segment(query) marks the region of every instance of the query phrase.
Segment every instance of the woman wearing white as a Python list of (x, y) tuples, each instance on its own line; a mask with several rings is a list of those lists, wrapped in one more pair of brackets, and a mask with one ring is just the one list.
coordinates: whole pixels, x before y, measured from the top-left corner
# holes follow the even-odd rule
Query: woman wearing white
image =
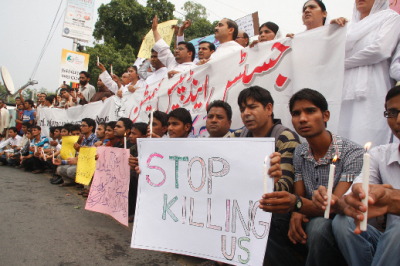
[(399, 41), (400, 31), (400, 17), (396, 12), (389, 9), (389, 0), (356, 0), (352, 20), (348, 27), (346, 43), (345, 66), (344, 82), (338, 134), (362, 145), (370, 141), (375, 146), (388, 143), (390, 139), (390, 130), (383, 115), (384, 109), (384, 100), (387, 92), (394, 84), (389, 75), (389, 69), (392, 55), (394, 52)]

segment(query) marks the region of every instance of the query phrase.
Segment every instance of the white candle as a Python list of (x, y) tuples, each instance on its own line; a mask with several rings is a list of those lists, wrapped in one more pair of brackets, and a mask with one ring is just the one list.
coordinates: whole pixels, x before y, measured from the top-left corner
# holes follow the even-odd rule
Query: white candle
[(52, 158), (54, 164), (54, 149), (52, 152)]
[(150, 116), (150, 138), (152, 138), (153, 128), (152, 123), (153, 125), (153, 113), (155, 110), (156, 109), (152, 109)]
[(334, 179), (336, 165), (335, 167), (334, 162), (336, 162), (337, 158), (336, 154), (332, 161), (332, 163), (330, 166), (329, 176), (328, 187), (327, 194), (328, 192), (328, 205), (327, 205), (325, 210), (324, 217), (325, 219), (329, 219), (330, 213), (330, 211), (332, 196), (333, 185)]
[(268, 178), (269, 178), (267, 169), (267, 165), (269, 157), (267, 156), (266, 156), (264, 161), (263, 168), (263, 190), (264, 194), (268, 193)]
[(111, 75), (113, 75), (113, 67), (111, 63)]
[(97, 56), (97, 65), (99, 65), (99, 56)]
[(37, 153), (37, 146), (35, 144), (35, 153)]
[(72, 152), (70, 150), (70, 158), (73, 158)]
[(362, 203), (367, 207), (367, 211), (363, 213), (364, 217), (364, 220), (360, 222), (360, 229), (361, 231), (365, 231), (367, 230), (368, 210), (368, 205), (369, 185), (369, 173), (370, 159), (370, 155), (367, 153), (370, 146), (372, 146), (370, 142), (365, 145), (366, 152), (363, 157), (363, 170), (362, 168), (363, 174), (363, 180), (362, 187), (365, 193), (365, 197), (366, 198), (362, 199)]
[(124, 134), (124, 149), (126, 149), (126, 131)]

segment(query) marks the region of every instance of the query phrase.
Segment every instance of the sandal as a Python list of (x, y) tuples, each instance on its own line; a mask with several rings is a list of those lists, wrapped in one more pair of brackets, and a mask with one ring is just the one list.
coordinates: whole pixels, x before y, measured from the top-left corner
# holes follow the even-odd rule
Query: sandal
[(84, 192), (82, 193), (82, 197), (83, 197), (87, 198), (89, 194), (88, 192)]

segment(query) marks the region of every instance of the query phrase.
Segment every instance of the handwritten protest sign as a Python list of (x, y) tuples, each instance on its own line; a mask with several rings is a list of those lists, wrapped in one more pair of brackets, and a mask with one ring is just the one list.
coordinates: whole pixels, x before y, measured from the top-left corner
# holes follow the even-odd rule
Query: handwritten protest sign
[(75, 182), (85, 185), (89, 185), (90, 182), (96, 169), (96, 161), (95, 159), (97, 148), (93, 147), (81, 147), (79, 151), (76, 174), (76, 178)]
[(259, 23), (258, 12), (254, 12), (256, 13), (250, 14), (248, 15), (239, 19), (235, 20), (238, 26), (238, 28), (246, 32), (249, 36), (250, 37), (252, 37), (259, 34)]
[[(220, 261), (230, 264), (239, 265), (245, 264), (254, 265), (262, 265), (268, 238), (271, 214), (262, 211), (258, 206), (263, 193), (263, 165), (265, 157), (274, 152), (275, 143), (273, 138), (254, 138), (220, 139), (202, 138), (198, 139), (138, 139), (139, 165), (140, 171), (137, 201), (131, 247), (177, 253)], [(268, 191), (273, 192), (273, 179), (269, 178)]]
[[(145, 38), (142, 43), (137, 57), (140, 58), (150, 58), (151, 56), (151, 50), (154, 46), (155, 42), (152, 29), (146, 34)], [(165, 42), (169, 45), (171, 44), (172, 39), (174, 32), (172, 28), (172, 26), (177, 24), (177, 20), (171, 20), (158, 24), (158, 28), (157, 26), (158, 31)]]
[(73, 159), (75, 156), (76, 152), (74, 148), (74, 144), (78, 141), (79, 137), (80, 136), (66, 136), (62, 137), (62, 144), (60, 154), (61, 154), (61, 158), (65, 160), (72, 157)]
[(96, 169), (85, 208), (87, 210), (103, 213), (111, 216), (123, 225), (128, 226), (128, 198), (130, 179), (130, 168), (128, 164), (129, 156), (129, 150), (125, 149), (106, 147), (97, 147), (97, 153), (99, 157), (96, 165)]

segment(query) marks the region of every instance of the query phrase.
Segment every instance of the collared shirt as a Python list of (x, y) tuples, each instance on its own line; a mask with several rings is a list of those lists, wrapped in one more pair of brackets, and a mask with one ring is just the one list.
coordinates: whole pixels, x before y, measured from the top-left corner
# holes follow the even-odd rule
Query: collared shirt
[(29, 140), (26, 135), (27, 134), (24, 134), (21, 139), (18, 145), (17, 144), (17, 148), (23, 148)]
[(150, 85), (156, 83), (160, 81), (165, 77), (166, 77), (168, 71), (166, 67), (163, 67), (159, 69), (154, 71), (153, 73), (154, 74), (150, 76), (145, 80), (146, 84)]
[(188, 70), (196, 66), (193, 62), (185, 62), (180, 64), (176, 62), (175, 58), (173, 54), (170, 49), (170, 46), (162, 39), (161, 39), (157, 42), (156, 42), (153, 48), (158, 54), (158, 58), (167, 68), (167, 72), (174, 70), (179, 72), (183, 72)]
[(210, 58), (213, 59), (219, 58), (229, 54), (235, 51), (243, 49), (244, 47), (239, 44), (235, 41), (231, 41), (220, 44), (216, 50), (211, 56)]
[(111, 75), (107, 71), (102, 72), (99, 76), (99, 77), (107, 88), (115, 94), (116, 94), (118, 90), (118, 86), (116, 82), (112, 79)]
[(324, 157), (316, 161), (312, 151), (308, 143), (304, 143), (298, 146), (295, 150), (293, 161), (295, 176), (294, 182), (303, 181), (304, 183), (306, 193), (305, 197), (312, 201), (313, 191), (318, 189), (320, 185), (328, 187), (330, 166), (335, 155), (338, 157), (337, 161), (333, 164), (336, 165), (333, 186), (333, 192), (340, 181), (341, 182), (352, 182), (358, 176), (362, 169), (363, 161), (363, 154), (364, 150), (361, 146), (338, 135), (331, 133), (332, 141)]
[[(399, 143), (393, 143), (391, 144), (383, 145), (375, 147), (370, 150), (370, 167), (369, 169), (370, 173), (370, 177), (369, 184), (388, 184), (392, 185), (394, 189), (400, 189), (400, 158)], [(387, 227), (389, 227), (391, 222), (392, 222), (396, 219), (400, 218), (399, 216), (388, 214)], [(354, 181), (354, 183), (363, 183), (363, 174), (362, 171)]]
[[(37, 143), (35, 138), (34, 137), (30, 143), (30, 147), (35, 147), (35, 146), (44, 148), (45, 149), (49, 148), (50, 144), (49, 146), (49, 139), (45, 136), (40, 136), (40, 141), (38, 142)], [(29, 154), (33, 154), (33, 152), (29, 151)]]
[[(275, 191), (287, 191), (292, 193), (294, 188), (294, 183), (293, 181), (294, 177), (293, 158), (293, 154), (296, 147), (301, 143), (299, 137), (296, 133), (291, 130), (287, 128), (281, 133), (276, 142), (275, 151), (281, 153), (281, 160), (282, 176), (275, 185)], [(244, 137), (253, 137), (253, 134), (244, 127), (230, 134), (228, 137), (240, 137), (243, 130), (247, 130), (248, 132)], [(273, 119), (274, 125), (265, 137), (271, 137), (272, 132), (275, 126), (282, 123), (280, 119)]]
[(96, 92), (95, 87), (88, 83), (84, 86), (79, 88), (79, 90), (83, 95), (87, 102), (90, 102), (92, 98)]
[(99, 142), (99, 140), (94, 133), (91, 133), (90, 137), (89, 135), (89, 138), (84, 137), (82, 142), (81, 145), (82, 146), (92, 147), (98, 140)]
[(22, 137), (18, 135), (17, 135), (13, 138), (9, 138), (5, 141), (3, 141), (0, 145), (0, 149), (1, 149), (7, 146), (8, 145), (14, 146), (18, 146), (22, 139)]

